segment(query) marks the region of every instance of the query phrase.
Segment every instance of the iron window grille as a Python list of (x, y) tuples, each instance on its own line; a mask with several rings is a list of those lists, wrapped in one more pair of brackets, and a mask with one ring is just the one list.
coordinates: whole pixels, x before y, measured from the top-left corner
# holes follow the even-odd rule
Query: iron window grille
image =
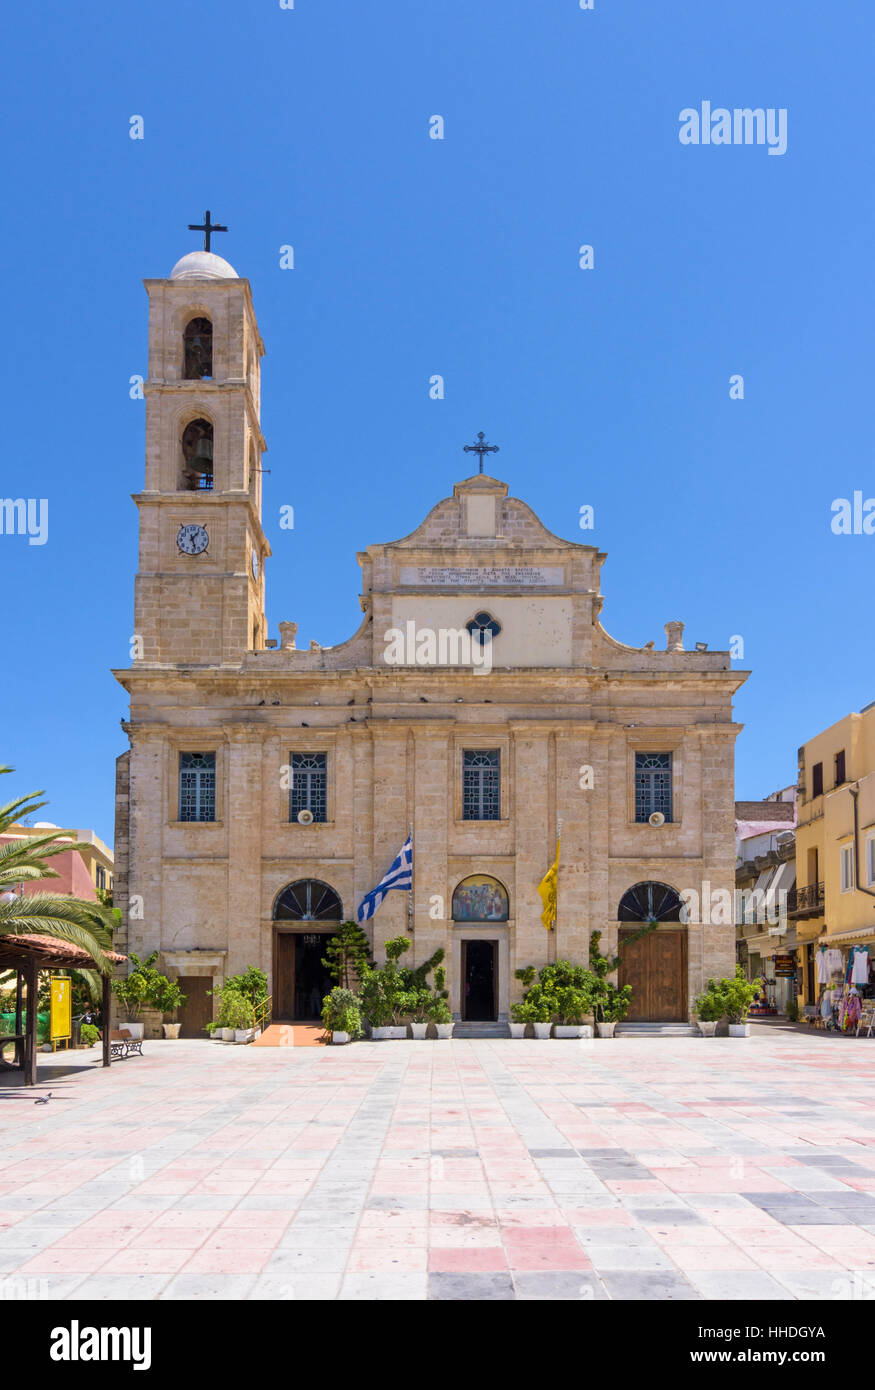
[(502, 630), (499, 622), (486, 611), (478, 611), (475, 615), (465, 626), (471, 637), (481, 647), (485, 646), (493, 640)]
[(296, 821), (300, 810), (308, 810), (312, 813), (314, 822), (327, 822), (327, 753), (292, 753), (290, 759), (291, 775), (289, 813), (291, 821)]
[(180, 753), (179, 782), (179, 820), (193, 822), (216, 821), (216, 756), (214, 752)]
[(463, 753), (463, 820), (500, 820), (500, 750), (472, 751)]
[(646, 753), (640, 752), (635, 754), (635, 822), (646, 822), (654, 812), (662, 812), (667, 823), (672, 821), (672, 753)]

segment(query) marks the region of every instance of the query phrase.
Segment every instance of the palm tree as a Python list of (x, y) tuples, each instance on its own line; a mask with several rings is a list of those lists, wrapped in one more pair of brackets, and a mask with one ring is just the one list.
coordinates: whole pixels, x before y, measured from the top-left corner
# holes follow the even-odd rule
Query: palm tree
[[(0, 937), (34, 934), (46, 935), (68, 942), (85, 950), (94, 961), (101, 974), (111, 974), (112, 964), (103, 952), (110, 947), (113, 912), (98, 902), (88, 902), (74, 896), (41, 892), (26, 896), (15, 894), (14, 885), (60, 877), (46, 861), (54, 856), (84, 847), (58, 837), (58, 830), (17, 838), (0, 845)], [(35, 792), (0, 807), (0, 837), (8, 833), (11, 827), (48, 803), (36, 799), (44, 793)], [(0, 764), (0, 774), (12, 772), (12, 767)]]

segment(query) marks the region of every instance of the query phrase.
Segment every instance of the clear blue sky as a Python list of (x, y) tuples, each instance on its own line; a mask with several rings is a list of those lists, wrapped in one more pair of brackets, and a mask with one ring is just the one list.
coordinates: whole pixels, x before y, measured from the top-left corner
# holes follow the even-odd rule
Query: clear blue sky
[[(2, 759), (17, 767), (13, 789), (48, 788), (48, 818), (113, 835), (113, 775), (127, 699), (109, 669), (127, 664), (137, 550), (135, 492), (143, 483), (144, 405), (128, 399), (128, 377), (146, 371), (146, 277), (163, 276), (199, 239), (185, 228), (207, 208), (232, 230), (215, 245), (251, 281), (264, 340), (265, 525), (275, 553), (268, 569), (268, 620), (297, 619), (302, 643), (342, 641), (359, 623), (357, 548), (404, 534), (470, 469), (460, 447), (481, 428), (502, 448), (493, 470), (559, 534), (605, 548), (603, 622), (621, 642), (664, 644), (663, 623), (682, 617), (688, 638), (723, 648), (740, 633), (752, 676), (738, 698), (738, 796), (755, 797), (794, 780), (797, 744), (874, 697), (871, 625), (874, 537), (832, 535), (832, 499), (875, 494), (871, 436), (873, 200), (871, 65), (875, 19), (871, 0), (740, 0), (728, 7), (687, 0), (597, 0), (591, 13), (572, 0), (296, 0), (293, 12), (270, 0), (153, 0), (147, 5), (17, 6), (6, 17), (4, 58), (4, 495), (50, 499), (49, 543), (0, 536), (6, 627)], [(788, 149), (680, 145), (678, 112), (706, 99), (714, 105), (788, 108)], [(577, 528), (582, 503), (596, 507), (595, 532)], [(296, 530), (278, 530), (279, 506), (295, 506)], [(595, 270), (578, 269), (579, 244), (595, 246)], [(428, 399), (430, 374), (446, 377), (445, 400)], [(744, 374), (745, 400), (729, 400), (729, 377)], [(279, 269), (279, 247), (295, 246), (295, 270)], [(427, 138), (432, 115), (444, 116), (445, 140)], [(145, 140), (129, 139), (131, 115), (144, 116)]]

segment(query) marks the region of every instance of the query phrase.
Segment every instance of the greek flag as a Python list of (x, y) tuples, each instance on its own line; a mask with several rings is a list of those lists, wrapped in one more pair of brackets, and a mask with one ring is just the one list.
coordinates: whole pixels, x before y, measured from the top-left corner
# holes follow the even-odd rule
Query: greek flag
[(364, 897), (358, 909), (357, 917), (359, 922), (367, 921), (374, 916), (389, 891), (396, 889), (408, 891), (412, 889), (412, 832), (408, 837), (391, 866), (378, 885)]

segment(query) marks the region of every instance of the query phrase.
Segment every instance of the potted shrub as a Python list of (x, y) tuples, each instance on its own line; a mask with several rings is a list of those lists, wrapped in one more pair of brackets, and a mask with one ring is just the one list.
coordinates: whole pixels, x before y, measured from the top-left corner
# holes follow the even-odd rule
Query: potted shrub
[(91, 1047), (98, 1041), (100, 1036), (98, 1028), (94, 1024), (84, 1023), (80, 1027), (80, 1039), (82, 1044), (87, 1047)]
[(715, 1035), (718, 1023), (724, 1012), (724, 1004), (715, 980), (708, 980), (708, 985), (705, 991), (694, 1001), (693, 1010), (696, 1016), (699, 1031), (702, 1036), (710, 1037)]
[(432, 993), (427, 987), (409, 991), (407, 995), (406, 1012), (409, 1020), (412, 1038), (418, 1040), (424, 1040), (427, 1034), (432, 998)]
[(551, 999), (554, 1023), (554, 1038), (578, 1038), (592, 1036), (591, 1020), (593, 1009), (593, 997), (599, 986), (598, 978), (583, 966), (575, 965), (565, 960), (559, 960), (542, 968), (539, 974), (540, 985)]
[(205, 1028), (209, 1035), (209, 1040), (224, 1042), (224, 1031), (223, 1027), (219, 1021), (215, 1020), (206, 1024)]
[(747, 1019), (751, 1003), (761, 987), (759, 981), (751, 982), (746, 979), (741, 965), (737, 964), (734, 978), (724, 978), (720, 982), (724, 1004), (724, 1011), (729, 1021), (729, 1037), (749, 1037), (750, 1025)]
[(361, 1035), (362, 1028), (359, 998), (350, 989), (336, 985), (323, 1000), (322, 1020), (326, 1030), (331, 1033), (332, 1044), (345, 1044)]
[(247, 1043), (253, 1040), (255, 1019), (254, 1007), (250, 999), (238, 990), (226, 990), (223, 995), (223, 1008), (226, 1039), (228, 1030), (233, 1032), (233, 1040), (239, 1043)]
[(434, 972), (434, 990), (431, 994), (428, 1010), (428, 1015), (436, 1030), (437, 1038), (441, 1040), (451, 1039), (453, 1024), (446, 986), (446, 973), (444, 965), (439, 965)]
[(143, 1039), (144, 1035), (145, 1025), (140, 1016), (143, 1009), (148, 1003), (153, 990), (153, 979), (160, 974), (154, 967), (159, 952), (155, 951), (143, 960), (132, 950), (129, 954), (132, 967), (127, 976), (115, 979), (112, 983), (112, 990), (125, 1013), (125, 1026), (133, 1038)]
[(398, 937), (385, 942), (386, 961), (383, 967), (372, 967), (366, 964), (362, 968), (362, 987), (361, 991), (362, 1013), (369, 1023), (372, 1040), (406, 1039), (405, 1011), (408, 1005), (408, 991), (405, 987), (406, 982), (398, 967), (398, 960), (411, 944), (408, 937)]
[[(174, 1014), (185, 1002), (187, 997), (182, 991), (177, 981), (163, 976), (156, 982), (153, 994), (154, 1006), (164, 1014)], [(182, 1023), (178, 1022), (164, 1022), (162, 1026), (165, 1039), (178, 1039)]]
[[(616, 1024), (625, 1018), (631, 1005), (632, 989), (628, 984), (618, 988), (606, 977), (618, 968), (619, 956), (611, 957), (603, 956), (599, 950), (600, 932), (592, 932), (590, 939), (590, 960), (591, 972), (594, 978), (593, 996), (596, 1030), (600, 1038), (614, 1038)], [(651, 928), (642, 929), (642, 934)]]
[[(511, 1038), (524, 1038), (528, 1023), (534, 1021), (530, 1016), (531, 1011), (525, 1007), (525, 993), (523, 1001), (512, 1004), (510, 1009), (511, 1019), (509, 1025)], [(514, 973), (515, 978), (521, 982), (526, 992), (532, 984), (536, 975), (536, 971), (533, 965), (517, 969)]]

